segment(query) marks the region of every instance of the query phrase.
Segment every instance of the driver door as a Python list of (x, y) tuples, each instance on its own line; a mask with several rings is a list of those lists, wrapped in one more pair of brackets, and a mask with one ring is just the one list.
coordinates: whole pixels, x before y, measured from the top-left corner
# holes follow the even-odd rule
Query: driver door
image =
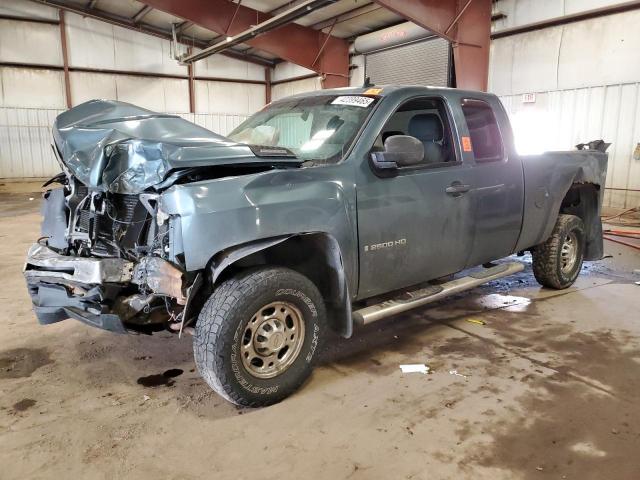
[(383, 148), (383, 139), (396, 134), (410, 135), (419, 139), (425, 145), (425, 156), (419, 164), (408, 167), (398, 167), (396, 177), (382, 177), (370, 162), (363, 162), (358, 172), (357, 199), (360, 275), (358, 298), (365, 298), (420, 283), (462, 270), (465, 266), (470, 253), (474, 235), (473, 209), (468, 192), (471, 188), (471, 168), (462, 162), (456, 135), (451, 130), (451, 115), (444, 98), (418, 97), (401, 104), (379, 133), (374, 150)]

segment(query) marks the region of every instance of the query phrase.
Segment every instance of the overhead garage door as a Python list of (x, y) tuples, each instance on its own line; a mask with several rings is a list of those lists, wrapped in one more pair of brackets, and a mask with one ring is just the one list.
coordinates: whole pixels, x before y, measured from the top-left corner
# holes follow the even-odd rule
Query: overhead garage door
[(441, 38), (434, 38), (366, 54), (365, 66), (366, 76), (370, 77), (372, 83), (379, 85), (384, 84), (399, 84), (441, 86), (448, 86), (449, 72), (449, 42)]

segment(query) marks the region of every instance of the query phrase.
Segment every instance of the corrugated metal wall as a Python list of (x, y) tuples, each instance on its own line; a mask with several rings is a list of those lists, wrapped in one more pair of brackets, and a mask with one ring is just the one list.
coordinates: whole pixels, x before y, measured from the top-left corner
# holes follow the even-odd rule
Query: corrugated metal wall
[(506, 16), (491, 23), (495, 31), (499, 30), (533, 23), (582, 12), (593, 9), (624, 3), (626, 0), (500, 0), (494, 2), (494, 12), (501, 12)]
[[(274, 67), (271, 81), (276, 82), (272, 86), (271, 97), (273, 101), (295, 94), (318, 90), (322, 89), (321, 80), (314, 71), (305, 68), (288, 62), (281, 62)], [(314, 77), (295, 80), (296, 77), (315, 75)]]
[[(7, 66), (0, 67), (0, 178), (39, 177), (51, 175), (59, 170), (50, 151), (50, 128), (56, 115), (66, 108), (64, 73), (58, 68), (63, 64), (59, 25), (0, 19), (0, 62), (52, 66), (59, 69)], [(125, 101), (159, 112), (189, 112), (188, 69), (171, 58), (169, 41), (68, 12), (65, 16), (70, 68), (99, 69), (101, 71), (70, 71), (71, 103), (77, 105), (90, 99), (101, 98)], [(265, 85), (258, 83), (265, 80), (265, 67), (217, 55), (195, 63), (195, 76), (236, 80), (226, 81), (203, 79), (195, 81), (195, 114), (183, 114), (187, 118), (218, 133), (225, 134), (251, 114), (265, 105)], [(59, 10), (25, 0), (0, 0), (0, 14), (15, 17), (57, 19)], [(110, 72), (110, 70), (136, 73), (131, 75)], [(148, 75), (175, 75), (179, 78), (152, 76)]]
[(57, 173), (60, 169), (51, 150), (51, 126), (56, 116), (63, 111), (54, 109), (0, 108), (0, 178), (42, 177), (51, 176)]
[[(51, 176), (61, 171), (51, 150), (51, 127), (56, 116), (64, 110), (58, 109), (0, 108), (0, 178), (29, 178)], [(213, 131), (223, 135), (227, 134), (247, 118), (249, 114), (227, 113), (208, 113), (204, 114), (178, 113), (184, 118)]]
[(306, 79), (299, 80), (280, 83), (272, 86), (272, 100), (275, 100), (300, 93), (318, 90), (322, 89), (320, 78), (315, 77)]
[(633, 157), (640, 140), (640, 83), (634, 83), (543, 92), (536, 93), (535, 103), (523, 103), (521, 95), (509, 95), (500, 97), (511, 118), (518, 148), (523, 153), (532, 153), (547, 150), (573, 150), (576, 144), (602, 138), (612, 144), (608, 151), (609, 159), (604, 204), (609, 207), (630, 208), (640, 205), (640, 160)]
[[(630, 208), (640, 205), (640, 186), (640, 159), (634, 158), (634, 152), (640, 140), (640, 64), (638, 53), (640, 49), (640, 9), (557, 26), (492, 40), (491, 48), (489, 90), (501, 97), (511, 116), (519, 150), (525, 154), (547, 149), (572, 149), (578, 143), (601, 138), (613, 144), (609, 150), (609, 165), (604, 204), (611, 207)], [(610, 0), (565, 0), (554, 2), (536, 2), (529, 0), (507, 0), (495, 6), (510, 15), (501, 22), (508, 26), (527, 24), (542, 19), (615, 3)], [(525, 103), (522, 94), (535, 94), (535, 102)]]

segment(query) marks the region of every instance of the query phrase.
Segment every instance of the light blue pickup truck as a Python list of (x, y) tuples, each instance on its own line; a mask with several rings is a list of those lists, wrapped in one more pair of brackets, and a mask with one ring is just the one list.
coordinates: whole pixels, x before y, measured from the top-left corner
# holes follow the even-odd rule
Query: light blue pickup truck
[[(44, 195), (42, 237), (29, 250), (24, 273), (37, 317), (44, 325), (71, 318), (114, 332), (192, 331), (197, 369), (212, 388), (228, 400), (241, 405), (260, 406), (278, 402), (296, 390), (307, 378), (329, 329), (349, 338), (355, 324), (367, 324), (523, 270), (520, 262), (489, 263), (516, 253), (532, 251), (534, 276), (543, 286), (559, 289), (572, 285), (584, 261), (602, 258), (602, 228), (599, 214), (605, 182), (607, 157), (601, 141), (581, 150), (522, 157), (516, 153), (509, 121), (497, 96), (478, 92), (413, 86), (385, 86), (328, 90), (299, 95), (268, 104), (224, 138), (174, 115), (158, 114), (126, 103), (94, 100), (62, 113), (55, 122), (53, 147), (62, 169)], [(468, 270), (448, 281), (428, 282)]]

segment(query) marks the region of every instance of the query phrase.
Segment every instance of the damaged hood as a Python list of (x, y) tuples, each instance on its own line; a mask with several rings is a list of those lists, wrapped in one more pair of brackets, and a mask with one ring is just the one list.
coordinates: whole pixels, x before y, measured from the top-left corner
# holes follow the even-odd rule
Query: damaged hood
[[(101, 100), (93, 100), (77, 106), (59, 115), (55, 121), (53, 131), (54, 141), (62, 162), (70, 173), (87, 186), (101, 190), (122, 193), (137, 193), (162, 182), (171, 171), (186, 168), (222, 165), (272, 164), (275, 160), (256, 156), (249, 146), (237, 143), (181, 118), (175, 115), (159, 114), (124, 102)], [(296, 158), (278, 158), (278, 163), (300, 163)]]

